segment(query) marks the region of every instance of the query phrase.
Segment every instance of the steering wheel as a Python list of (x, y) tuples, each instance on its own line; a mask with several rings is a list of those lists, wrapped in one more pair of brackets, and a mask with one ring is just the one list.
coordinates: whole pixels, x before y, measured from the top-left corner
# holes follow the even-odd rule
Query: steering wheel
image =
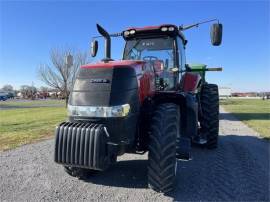
[(158, 57), (152, 56), (147, 56), (143, 57), (143, 60), (146, 61), (151, 61), (158, 60)]

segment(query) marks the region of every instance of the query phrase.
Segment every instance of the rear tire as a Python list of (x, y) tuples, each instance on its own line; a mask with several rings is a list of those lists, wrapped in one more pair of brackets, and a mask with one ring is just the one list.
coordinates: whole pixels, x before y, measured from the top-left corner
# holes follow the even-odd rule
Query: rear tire
[(219, 99), (218, 86), (215, 84), (205, 84), (202, 86), (201, 99), (200, 98), (201, 103), (202, 115), (200, 120), (201, 132), (206, 137), (207, 141), (206, 146), (208, 149), (212, 149), (217, 148), (218, 144), (219, 126)]
[(158, 192), (168, 193), (173, 190), (175, 182), (177, 166), (176, 157), (176, 139), (179, 132), (179, 108), (177, 105), (170, 103), (166, 103), (158, 106), (154, 113), (151, 125), (150, 131), (149, 152), (148, 156), (149, 160), (148, 167), (148, 183), (149, 187)]

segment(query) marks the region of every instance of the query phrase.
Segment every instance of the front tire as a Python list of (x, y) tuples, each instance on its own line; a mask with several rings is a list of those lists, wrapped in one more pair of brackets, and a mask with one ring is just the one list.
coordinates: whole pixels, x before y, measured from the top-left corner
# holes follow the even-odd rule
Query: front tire
[(148, 183), (149, 187), (156, 191), (160, 192), (167, 193), (173, 190), (175, 182), (177, 166), (176, 157), (176, 139), (179, 132), (179, 108), (177, 105), (170, 103), (166, 103), (158, 106), (153, 115), (151, 127), (150, 131), (149, 152), (148, 156), (149, 160), (148, 167)]
[(217, 148), (218, 144), (219, 124), (219, 99), (218, 86), (215, 84), (204, 84), (202, 87), (201, 97), (200, 101), (201, 101), (202, 116), (200, 122), (201, 128), (201, 132), (205, 135), (207, 140), (206, 147), (209, 149), (213, 149)]

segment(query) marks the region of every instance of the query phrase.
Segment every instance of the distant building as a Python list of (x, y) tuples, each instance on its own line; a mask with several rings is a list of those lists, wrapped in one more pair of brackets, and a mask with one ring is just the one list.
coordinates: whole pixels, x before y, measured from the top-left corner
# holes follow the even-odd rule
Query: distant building
[(227, 98), (232, 96), (232, 92), (231, 88), (227, 87), (219, 87), (219, 97), (223, 98)]
[(236, 92), (232, 93), (232, 96), (235, 97), (257, 97), (258, 95), (258, 93), (256, 92)]
[(268, 99), (270, 99), (270, 92), (260, 92), (258, 96), (260, 96), (263, 100)]

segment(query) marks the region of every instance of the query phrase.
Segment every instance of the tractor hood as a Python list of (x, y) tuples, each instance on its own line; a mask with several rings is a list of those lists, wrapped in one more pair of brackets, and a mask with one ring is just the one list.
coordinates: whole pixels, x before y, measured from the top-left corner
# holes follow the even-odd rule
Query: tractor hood
[(134, 68), (135, 68), (139, 65), (141, 65), (145, 63), (144, 61), (138, 60), (121, 60), (119, 61), (111, 61), (104, 63), (105, 62), (101, 62), (93, 64), (89, 64), (81, 66), (81, 68), (115, 68), (115, 67), (119, 68), (123, 67), (130, 66)]
[(85, 65), (80, 68), (77, 74), (75, 82), (69, 98), (69, 105), (74, 106), (102, 106), (106, 107), (122, 105), (129, 104), (130, 106), (131, 112), (137, 112), (139, 109), (139, 101), (137, 76), (141, 73), (142, 65), (145, 63), (142, 61), (126, 61), (112, 61), (105, 63), (101, 63)]

